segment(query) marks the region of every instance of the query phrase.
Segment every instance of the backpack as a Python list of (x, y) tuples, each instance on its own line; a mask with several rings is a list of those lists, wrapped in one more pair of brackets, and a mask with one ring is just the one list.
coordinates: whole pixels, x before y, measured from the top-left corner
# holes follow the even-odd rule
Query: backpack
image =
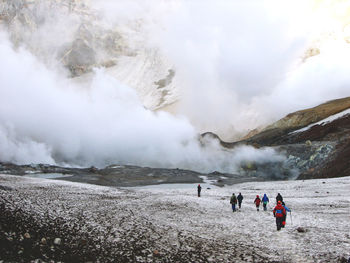
[(261, 199), (257, 197), (254, 202), (258, 207), (260, 205)]
[(237, 203), (237, 199), (236, 196), (232, 196), (230, 200), (231, 205), (232, 204), (236, 204)]
[(274, 210), (274, 213), (275, 217), (283, 217), (285, 214), (285, 210), (283, 206), (276, 206)]

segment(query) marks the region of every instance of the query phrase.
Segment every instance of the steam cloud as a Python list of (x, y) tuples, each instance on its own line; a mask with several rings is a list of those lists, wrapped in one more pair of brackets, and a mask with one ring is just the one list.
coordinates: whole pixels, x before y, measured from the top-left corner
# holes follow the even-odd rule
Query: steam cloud
[[(348, 84), (350, 80), (348, 60), (350, 47), (341, 37), (337, 39), (334, 31), (326, 32), (332, 37), (314, 45), (313, 38), (324, 27), (331, 24), (324, 13), (318, 18), (319, 13), (312, 13), (313, 1), (234, 1), (219, 1), (214, 4), (209, 1), (191, 1), (183, 3), (173, 15), (166, 18), (169, 30), (165, 31), (162, 46), (190, 85), (182, 86), (183, 100), (180, 108), (198, 128), (204, 131), (210, 130), (230, 140), (236, 135), (277, 120), (289, 113), (303, 108), (312, 107), (332, 99), (349, 96)], [(310, 58), (303, 62), (302, 58), (309, 47), (320, 49), (320, 55)], [(350, 11), (350, 5), (348, 4), (340, 7)], [(318, 6), (323, 1), (318, 1)], [(331, 7), (325, 6), (332, 11)]]
[[(0, 35), (0, 56), (2, 61), (0, 71), (0, 160), (18, 163), (44, 163), (88, 166), (92, 165), (103, 166), (114, 163), (145, 165), (156, 167), (185, 168), (205, 172), (217, 171), (236, 172), (237, 166), (245, 160), (253, 160), (257, 162), (282, 161), (283, 157), (270, 149), (257, 150), (250, 147), (242, 147), (231, 150), (223, 150), (215, 140), (203, 147), (198, 140), (198, 132), (213, 131), (228, 138), (283, 116), (288, 112), (320, 103), (330, 99), (349, 95), (347, 85), (350, 81), (348, 60), (350, 56), (348, 44), (329, 41), (320, 48), (321, 54), (302, 63), (300, 58), (308, 43), (309, 28), (295, 25), (296, 16), (289, 15), (290, 5), (283, 6), (275, 1), (220, 1), (216, 3), (209, 1), (156, 1), (107, 1), (99, 0), (91, 3), (107, 26), (141, 24), (140, 28), (124, 32), (132, 45), (146, 45), (157, 48), (170, 59), (175, 67), (182, 99), (176, 116), (163, 112), (155, 113), (144, 108), (136, 92), (132, 89), (106, 73), (104, 69), (95, 69), (90, 83), (73, 82), (57, 59), (59, 48), (72, 38), (80, 18), (70, 13), (48, 11), (48, 6), (43, 5), (35, 12), (44, 21), (34, 35), (22, 32), (20, 37), (23, 43), (30, 43), (16, 49), (6, 33)], [(41, 50), (40, 55), (29, 52), (34, 48)]]

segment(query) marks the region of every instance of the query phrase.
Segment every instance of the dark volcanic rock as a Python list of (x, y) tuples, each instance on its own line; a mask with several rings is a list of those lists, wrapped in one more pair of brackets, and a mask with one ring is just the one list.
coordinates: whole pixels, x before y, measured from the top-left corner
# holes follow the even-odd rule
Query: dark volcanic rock
[(121, 165), (112, 165), (102, 169), (89, 173), (76, 174), (71, 177), (61, 178), (62, 180), (66, 180), (74, 182), (81, 182), (99, 185), (118, 186), (126, 187), (131, 186), (135, 186), (170, 183), (200, 183), (204, 180), (199, 177), (204, 175), (202, 174), (188, 170), (176, 169), (168, 169), (144, 167)]
[(350, 138), (343, 141), (337, 145), (336, 150), (332, 155), (327, 162), (324, 162), (322, 166), (318, 170), (313, 169), (301, 174), (298, 178), (299, 179), (322, 178), (330, 178), (335, 177), (350, 176)]
[(0, 185), (0, 190), (8, 191), (12, 191), (13, 189), (11, 187), (5, 186)]
[[(215, 172), (208, 174), (204, 174), (188, 170), (143, 167), (127, 165), (111, 165), (101, 169), (95, 167), (85, 168), (73, 168), (54, 166), (41, 164), (33, 165), (17, 165), (10, 163), (0, 163), (0, 173), (33, 177), (46, 178), (51, 179), (93, 184), (98, 185), (105, 186), (128, 187), (175, 183), (179, 184), (184, 183), (203, 183), (203, 178), (207, 178), (214, 184), (218, 186), (230, 185), (245, 182), (270, 180), (273, 179), (282, 179), (277, 170), (272, 164), (261, 165), (257, 167), (252, 164), (247, 164), (245, 175), (239, 174), (232, 174)], [(289, 176), (285, 174), (285, 179)]]
[(102, 169), (99, 169), (95, 167), (85, 168), (73, 168), (54, 166), (41, 164), (35, 165), (17, 165), (10, 163), (0, 163), (0, 173), (16, 175), (23, 175), (35, 177), (49, 178), (50, 173), (51, 174), (63, 175), (49, 179), (67, 180), (67, 181), (87, 183), (99, 185), (124, 187), (172, 183), (202, 183), (204, 180), (200, 177), (207, 175), (192, 171), (179, 169), (168, 169), (144, 167), (125, 165), (112, 165)]
[(296, 232), (303, 233), (307, 232), (307, 230), (306, 229), (302, 227), (298, 227), (296, 230), (298, 231)]

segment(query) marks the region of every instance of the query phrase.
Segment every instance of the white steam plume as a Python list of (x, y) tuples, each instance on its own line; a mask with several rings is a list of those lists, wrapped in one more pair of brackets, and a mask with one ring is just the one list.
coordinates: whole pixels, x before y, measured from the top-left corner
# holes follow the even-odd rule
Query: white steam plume
[[(324, 1), (214, 1), (206, 0), (202, 1), (182, 1), (163, 22), (166, 26), (166, 30), (158, 31), (161, 47), (176, 65), (177, 71), (186, 84), (180, 87), (183, 96), (178, 110), (189, 117), (196, 127), (203, 131), (213, 131), (227, 139), (234, 138), (239, 133), (276, 120), (291, 112), (316, 105), (332, 99), (350, 95), (348, 87), (350, 83), (348, 60), (350, 46), (341, 34), (326, 41), (322, 39), (322, 30), (328, 29), (323, 35), (337, 34), (331, 30), (342, 29), (345, 23), (350, 23), (349, 19), (336, 23), (325, 13), (345, 13), (350, 11), (350, 3), (344, 5), (344, 1), (334, 1), (334, 10)], [(320, 55), (302, 62), (302, 58), (309, 47), (318, 48)], [(319, 45), (313, 46), (314, 39), (318, 39)], [(314, 6), (321, 6), (317, 10)], [(326, 5), (322, 10), (322, 4)], [(336, 3), (340, 5), (338, 9)]]
[[(26, 47), (15, 51), (6, 36), (1, 36), (0, 45), (1, 64), (0, 81), (0, 160), (22, 163), (30, 162), (65, 163), (77, 165), (96, 165), (101, 166), (112, 163), (123, 163), (167, 167), (178, 167), (204, 171), (235, 171), (244, 150), (223, 151), (215, 141), (203, 148), (197, 141), (198, 132), (213, 131), (226, 138), (234, 138), (238, 134), (283, 116), (289, 112), (314, 105), (333, 98), (349, 95), (349, 45), (337, 39), (320, 45), (321, 54), (308, 59), (302, 63), (300, 58), (310, 43), (310, 33), (315, 25), (310, 14), (310, 5), (304, 1), (188, 1), (184, 0), (164, 1), (116, 1), (98, 0), (89, 3), (98, 12), (92, 17), (81, 11), (83, 16), (49, 6), (56, 1), (40, 1), (32, 17), (40, 21), (35, 29), (22, 28), (20, 23), (11, 25), (18, 35), (11, 33), (11, 40), (17, 45)], [(156, 114), (145, 109), (134, 90), (109, 75), (102, 69), (94, 71), (91, 83), (75, 84), (66, 77), (61, 65), (62, 51), (76, 36), (81, 20), (91, 29), (95, 29), (91, 19), (100, 19), (108, 29), (118, 27), (123, 37), (120, 41), (122, 51), (128, 47), (131, 54), (144, 47), (151, 47), (160, 50), (174, 66), (177, 86), (181, 93), (181, 99), (176, 112), (183, 117), (176, 117), (160, 112)], [(266, 154), (273, 160), (281, 160), (279, 156), (264, 150), (260, 151), (247, 148), (249, 158), (266, 161), (262, 156)], [(95, 53), (96, 59), (107, 56), (103, 51)], [(89, 35), (84, 30), (81, 38), (84, 42)], [(97, 47), (102, 43), (92, 42)]]
[[(230, 172), (234, 172), (241, 159), (236, 157), (240, 151), (223, 151), (215, 140), (205, 147), (201, 146), (198, 140), (196, 132), (185, 118), (177, 118), (162, 112), (154, 113), (144, 108), (133, 90), (104, 74), (103, 70), (96, 70), (92, 83), (87, 89), (83, 90), (58, 74), (48, 70), (45, 66), (29, 53), (22, 49), (17, 52), (12, 49), (10, 44), (3, 35), (0, 41), (0, 56), (5, 59), (7, 63), (2, 65), (0, 72), (1, 87), (0, 92), (0, 156), (2, 161), (9, 161), (18, 163), (39, 162), (80, 165), (93, 165), (102, 166), (113, 163), (144, 165), (159, 167), (178, 167), (209, 172), (216, 170)], [(266, 161), (281, 161), (281, 157), (273, 152), (269, 160), (265, 159), (267, 150), (259, 151), (249, 147), (251, 153), (249, 158), (255, 155), (257, 160)]]

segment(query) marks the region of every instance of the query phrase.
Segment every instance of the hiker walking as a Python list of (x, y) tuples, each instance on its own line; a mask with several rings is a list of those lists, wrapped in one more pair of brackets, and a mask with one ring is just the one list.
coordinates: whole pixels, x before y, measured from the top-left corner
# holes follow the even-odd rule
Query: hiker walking
[(283, 201), (283, 198), (279, 192), (276, 197), (276, 203), (277, 205), (279, 200), (282, 204)]
[(269, 201), (269, 199), (265, 193), (262, 199), (263, 207), (264, 211), (267, 211), (267, 205)]
[(287, 212), (291, 212), (291, 210), (286, 206), (284, 202), (282, 202), (282, 206), (285, 208), (286, 212), (286, 214), (284, 216), (282, 220), (282, 228), (284, 228), (286, 224), (286, 222)]
[(259, 195), (257, 195), (254, 201), (255, 205), (256, 205), (257, 211), (259, 211), (259, 207), (261, 202), (261, 198), (260, 200)]
[(237, 197), (239, 209), (241, 208), (241, 204), (243, 199), (243, 197), (241, 193), (239, 193), (239, 195)]
[(200, 197), (201, 189), (202, 187), (200, 185), (199, 183), (197, 187), (198, 197)]
[(278, 231), (281, 229), (284, 216), (286, 215), (286, 211), (284, 207), (282, 206), (282, 202), (280, 201), (278, 201), (276, 206), (273, 211), (273, 214), (276, 219), (277, 232)]
[(236, 210), (237, 198), (234, 193), (233, 193), (231, 197), (230, 202), (232, 205), (232, 209), (234, 213)]

